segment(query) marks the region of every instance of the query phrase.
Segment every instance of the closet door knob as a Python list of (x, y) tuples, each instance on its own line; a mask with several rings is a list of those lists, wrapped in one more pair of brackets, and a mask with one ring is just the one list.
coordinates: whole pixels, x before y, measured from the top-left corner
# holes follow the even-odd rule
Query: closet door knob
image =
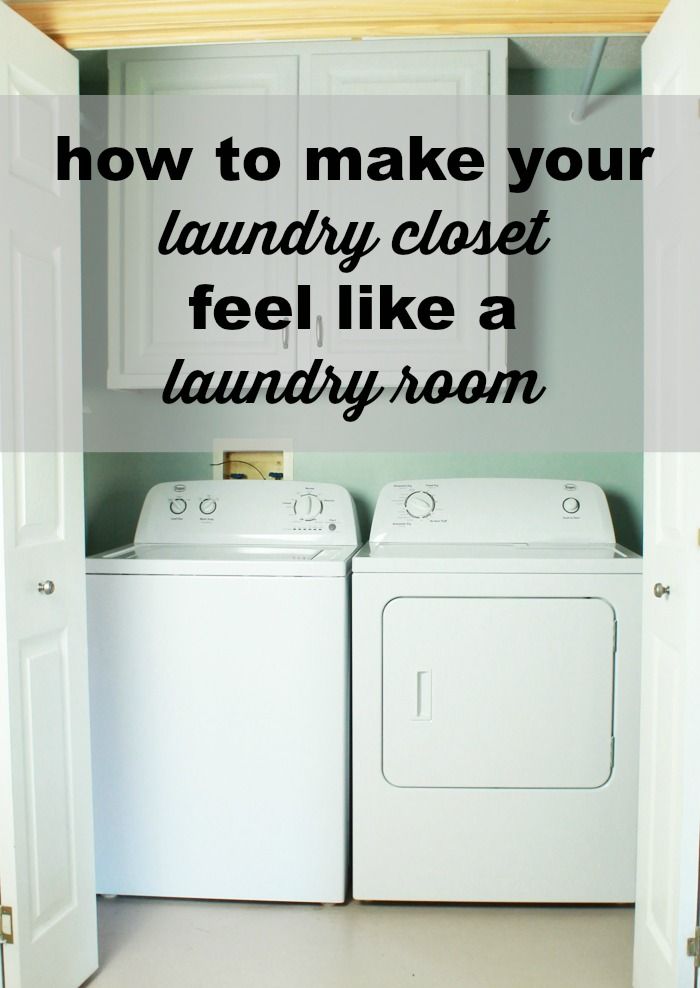
[(653, 591), (655, 598), (661, 598), (666, 597), (670, 595), (670, 587), (661, 583), (662, 582), (658, 582), (654, 584)]
[(51, 580), (44, 580), (46, 581), (39, 582), (37, 588), (39, 593), (46, 595), (50, 595), (54, 593), (55, 589), (55, 583)]

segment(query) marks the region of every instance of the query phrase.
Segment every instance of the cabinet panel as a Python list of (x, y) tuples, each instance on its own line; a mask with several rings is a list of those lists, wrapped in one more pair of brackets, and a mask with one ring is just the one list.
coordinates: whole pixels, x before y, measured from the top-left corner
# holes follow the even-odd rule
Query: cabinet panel
[(296, 263), (293, 257), (263, 265), (256, 255), (160, 255), (155, 248), (172, 210), (180, 210), (176, 233), (187, 220), (213, 224), (253, 219), (292, 220), (296, 213), (296, 169), (284, 169), (274, 182), (257, 182), (243, 176), (222, 195), (222, 184), (216, 178), (214, 151), (221, 140), (244, 132), (246, 141), (275, 146), (278, 142), (296, 151), (297, 59), (293, 56), (199, 57), (133, 59), (114, 55), (109, 62), (112, 91), (129, 97), (112, 102), (110, 143), (129, 147), (195, 147), (184, 182), (148, 181), (134, 175), (124, 184), (110, 187), (110, 352), (109, 385), (115, 387), (162, 387), (175, 359), (182, 357), (203, 370), (293, 369), (297, 363), (294, 325), (287, 331), (262, 329), (253, 320), (242, 330), (219, 329), (209, 306), (206, 329), (194, 329), (189, 297), (197, 283), (213, 284), (213, 301), (223, 296), (242, 296), (252, 305), (264, 296), (279, 295), (293, 299), (296, 285)]
[(489, 51), (455, 51), (421, 50), (385, 51), (379, 50), (363, 51), (359, 45), (357, 51), (340, 54), (313, 54), (310, 58), (307, 94), (322, 96), (460, 96), (489, 95)]
[[(398, 258), (391, 249), (391, 234), (403, 221), (418, 221), (424, 230), (433, 211), (440, 210), (436, 234), (454, 220), (462, 220), (474, 231), (484, 218), (502, 224), (506, 214), (505, 136), (505, 99), (488, 100), (489, 93), (505, 93), (505, 47), (498, 42), (472, 49), (467, 41), (448, 44), (418, 42), (399, 51), (358, 48), (340, 55), (312, 54), (308, 71), (302, 74), (302, 90), (313, 98), (301, 100), (300, 123), (301, 145), (359, 146), (363, 151), (393, 145), (404, 151), (404, 177), (408, 172), (407, 151), (412, 134), (421, 134), (425, 150), (433, 146), (447, 149), (440, 160), (443, 171), (450, 149), (465, 146), (480, 149), (486, 160), (486, 170), (478, 180), (437, 182), (426, 177), (420, 182), (363, 182), (361, 217), (349, 182), (305, 183), (302, 187), (303, 210), (316, 207), (342, 225), (354, 219), (375, 219), (383, 243), (350, 274), (340, 271), (336, 260), (319, 253), (300, 261), (300, 279), (313, 285), (317, 332), (299, 336), (300, 358), (307, 363), (321, 355), (339, 370), (364, 369), (380, 370), (384, 383), (395, 381), (406, 363), (420, 376), (439, 368), (461, 373), (470, 368), (492, 372), (505, 366), (505, 331), (487, 332), (478, 326), (482, 298), (506, 292), (505, 262), (499, 255), (479, 256), (468, 251), (452, 256), (416, 253)], [(452, 325), (438, 330), (421, 327), (416, 310), (421, 298), (444, 295), (455, 307)], [(394, 297), (416, 297), (408, 311), (414, 326), (402, 325), (398, 319), (380, 325), (378, 296), (381, 283), (394, 285)], [(359, 327), (359, 287), (373, 285), (374, 310), (371, 329)], [(353, 286), (351, 322), (340, 316), (339, 286)]]

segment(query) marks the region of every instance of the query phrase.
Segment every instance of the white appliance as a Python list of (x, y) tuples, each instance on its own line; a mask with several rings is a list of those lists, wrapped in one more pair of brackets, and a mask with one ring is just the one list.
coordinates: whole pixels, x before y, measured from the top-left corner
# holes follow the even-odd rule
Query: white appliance
[(343, 902), (347, 884), (349, 813), (349, 567), (359, 537), (351, 495), (337, 485), (276, 482), (197, 481), (156, 485), (145, 498), (133, 545), (87, 559), (89, 647), (97, 877), (97, 891), (111, 894), (316, 902)]
[(368, 543), (353, 559), (353, 895), (364, 900), (551, 902), (628, 902), (634, 899), (640, 657), (640, 557), (616, 545), (606, 497), (595, 484), (548, 480), (458, 479), (393, 483), (381, 490)]

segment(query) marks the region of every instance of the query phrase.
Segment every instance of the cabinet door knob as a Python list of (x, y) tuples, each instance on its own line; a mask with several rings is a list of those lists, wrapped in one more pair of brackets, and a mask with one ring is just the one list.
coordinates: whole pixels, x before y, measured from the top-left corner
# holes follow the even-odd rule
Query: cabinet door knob
[(53, 594), (55, 590), (55, 583), (51, 580), (46, 580), (38, 583), (37, 590), (38, 588), (38, 592), (47, 596)]
[(323, 346), (323, 324), (322, 315), (317, 315), (315, 323), (315, 327), (316, 343), (319, 348)]
[(655, 598), (662, 598), (670, 595), (670, 587), (660, 582), (654, 584), (653, 591)]

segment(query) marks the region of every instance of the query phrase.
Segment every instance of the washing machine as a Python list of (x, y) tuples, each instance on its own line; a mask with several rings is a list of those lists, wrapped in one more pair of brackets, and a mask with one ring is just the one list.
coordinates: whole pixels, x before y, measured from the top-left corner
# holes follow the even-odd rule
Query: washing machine
[(351, 496), (339, 486), (288, 481), (249, 482), (226, 480), (158, 484), (146, 495), (133, 544), (87, 559), (88, 622), (97, 890), (107, 894), (305, 902), (343, 902), (347, 888), (349, 819), (349, 568), (359, 538)]
[(353, 894), (359, 900), (601, 903), (634, 901), (640, 660), (641, 558), (616, 544), (605, 493), (595, 484), (573, 481), (500, 479), (450, 479), (392, 483), (380, 492), (368, 543), (353, 559)]

